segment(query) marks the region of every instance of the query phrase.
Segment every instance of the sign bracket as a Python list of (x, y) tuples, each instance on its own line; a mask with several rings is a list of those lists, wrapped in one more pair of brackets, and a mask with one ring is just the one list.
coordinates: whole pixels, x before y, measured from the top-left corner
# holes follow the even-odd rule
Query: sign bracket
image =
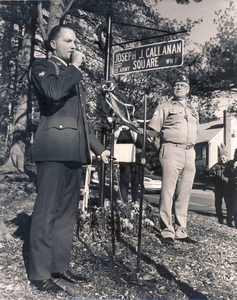
[(118, 43), (114, 42), (111, 46), (112, 47), (117, 46), (121, 46), (123, 45), (132, 43), (142, 41), (158, 38), (167, 36), (174, 35), (182, 33), (187, 33), (187, 30), (183, 30), (175, 32), (172, 32), (164, 30), (154, 28), (146, 27), (138, 25), (131, 24), (125, 23), (120, 22), (112, 21), (112, 24), (116, 24), (121, 25), (132, 27), (149, 30), (153, 31), (157, 31), (162, 33), (163, 32), (165, 34), (154, 36), (148, 37), (140, 39), (133, 40), (125, 42)]
[(119, 46), (132, 43), (142, 41), (153, 39), (162, 37), (178, 34), (187, 32), (185, 31), (178, 31), (180, 32), (170, 33), (169, 33), (161, 35), (150, 37), (145, 38), (136, 40), (128, 41), (129, 42), (114, 43), (112, 46), (112, 47)]
[(132, 27), (144, 29), (153, 31), (157, 31), (167, 33), (171, 33), (170, 31), (158, 29), (149, 27), (146, 27), (138, 25), (131, 24), (119, 22), (114, 21), (111, 23), (115, 24), (127, 26)]

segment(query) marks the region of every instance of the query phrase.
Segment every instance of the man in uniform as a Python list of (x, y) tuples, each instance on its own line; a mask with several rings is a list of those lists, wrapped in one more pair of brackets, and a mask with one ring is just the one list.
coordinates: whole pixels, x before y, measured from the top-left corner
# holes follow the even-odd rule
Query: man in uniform
[(226, 167), (224, 171), (224, 176), (225, 176), (229, 179), (228, 183), (230, 202), (231, 212), (233, 213), (235, 226), (236, 230), (237, 228), (237, 149), (236, 147), (234, 155), (234, 159), (228, 161)]
[(83, 279), (77, 274), (73, 274), (69, 269), (69, 265), (73, 235), (73, 231), (76, 219), (79, 201), (82, 166), (90, 163), (90, 149), (97, 155), (100, 155), (103, 162), (108, 163), (110, 151), (104, 149), (103, 145), (97, 141), (93, 132), (88, 126), (85, 111), (85, 94), (82, 85), (82, 64), (85, 56), (77, 48), (77, 39), (74, 30), (66, 25), (53, 27), (49, 35), (49, 40), (52, 56), (48, 59), (36, 59), (31, 68), (31, 77), (35, 88), (39, 103), (41, 118), (36, 134), (32, 152), (33, 160), (37, 162), (37, 195), (32, 218), (30, 237), (30, 249), (29, 278), (32, 284), (42, 291), (53, 293), (63, 293), (64, 289), (54, 282), (54, 278), (67, 280), (73, 284)]
[[(149, 124), (150, 127), (158, 132), (158, 138), (154, 138), (156, 146), (159, 150), (159, 157), (162, 168), (162, 185), (159, 208), (160, 210), (160, 223), (162, 243), (166, 244), (173, 245), (175, 239), (191, 243), (196, 243), (188, 237), (186, 227), (188, 206), (195, 173), (195, 153), (194, 146), (196, 139), (198, 124), (198, 116), (196, 111), (188, 101), (187, 96), (190, 89), (188, 78), (184, 75), (179, 75), (176, 79), (173, 85), (173, 98), (169, 101), (158, 106)], [(172, 209), (175, 215), (174, 226), (172, 220)]]

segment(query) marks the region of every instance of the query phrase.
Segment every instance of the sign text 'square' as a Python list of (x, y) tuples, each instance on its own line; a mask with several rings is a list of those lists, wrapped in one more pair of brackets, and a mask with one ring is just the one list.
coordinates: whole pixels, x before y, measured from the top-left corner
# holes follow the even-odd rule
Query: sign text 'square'
[(151, 44), (134, 48), (130, 48), (123, 50), (119, 51), (115, 51), (113, 55), (113, 74), (117, 75), (129, 73), (139, 72), (152, 70), (164, 68), (181, 66), (183, 63), (183, 40), (173, 40), (164, 42)]

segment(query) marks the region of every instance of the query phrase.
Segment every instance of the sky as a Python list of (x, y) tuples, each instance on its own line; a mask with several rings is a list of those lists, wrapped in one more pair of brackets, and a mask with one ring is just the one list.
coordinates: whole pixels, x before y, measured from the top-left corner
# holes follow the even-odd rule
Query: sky
[[(190, 38), (192, 42), (188, 49), (190, 50), (194, 48), (194, 43), (199, 43), (203, 44), (211, 38), (215, 36), (217, 32), (216, 29), (216, 25), (213, 25), (213, 20), (215, 17), (215, 11), (229, 7), (230, 0), (202, 0), (202, 2), (197, 3), (192, 0), (190, 0), (190, 4), (184, 5), (177, 4), (175, 0), (163, 0), (157, 4), (156, 8), (160, 15), (165, 18), (173, 19), (177, 19), (177, 21), (186, 21), (187, 18), (194, 20), (201, 18), (203, 18), (203, 22), (195, 26), (190, 34)], [(232, 0), (233, 2), (237, 6), (237, 0)]]

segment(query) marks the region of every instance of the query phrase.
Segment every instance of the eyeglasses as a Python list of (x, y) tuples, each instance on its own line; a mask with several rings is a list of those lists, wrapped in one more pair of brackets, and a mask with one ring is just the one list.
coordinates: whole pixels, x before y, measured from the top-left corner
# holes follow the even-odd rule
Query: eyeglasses
[(174, 88), (188, 88), (188, 84), (176, 84), (175, 83)]

